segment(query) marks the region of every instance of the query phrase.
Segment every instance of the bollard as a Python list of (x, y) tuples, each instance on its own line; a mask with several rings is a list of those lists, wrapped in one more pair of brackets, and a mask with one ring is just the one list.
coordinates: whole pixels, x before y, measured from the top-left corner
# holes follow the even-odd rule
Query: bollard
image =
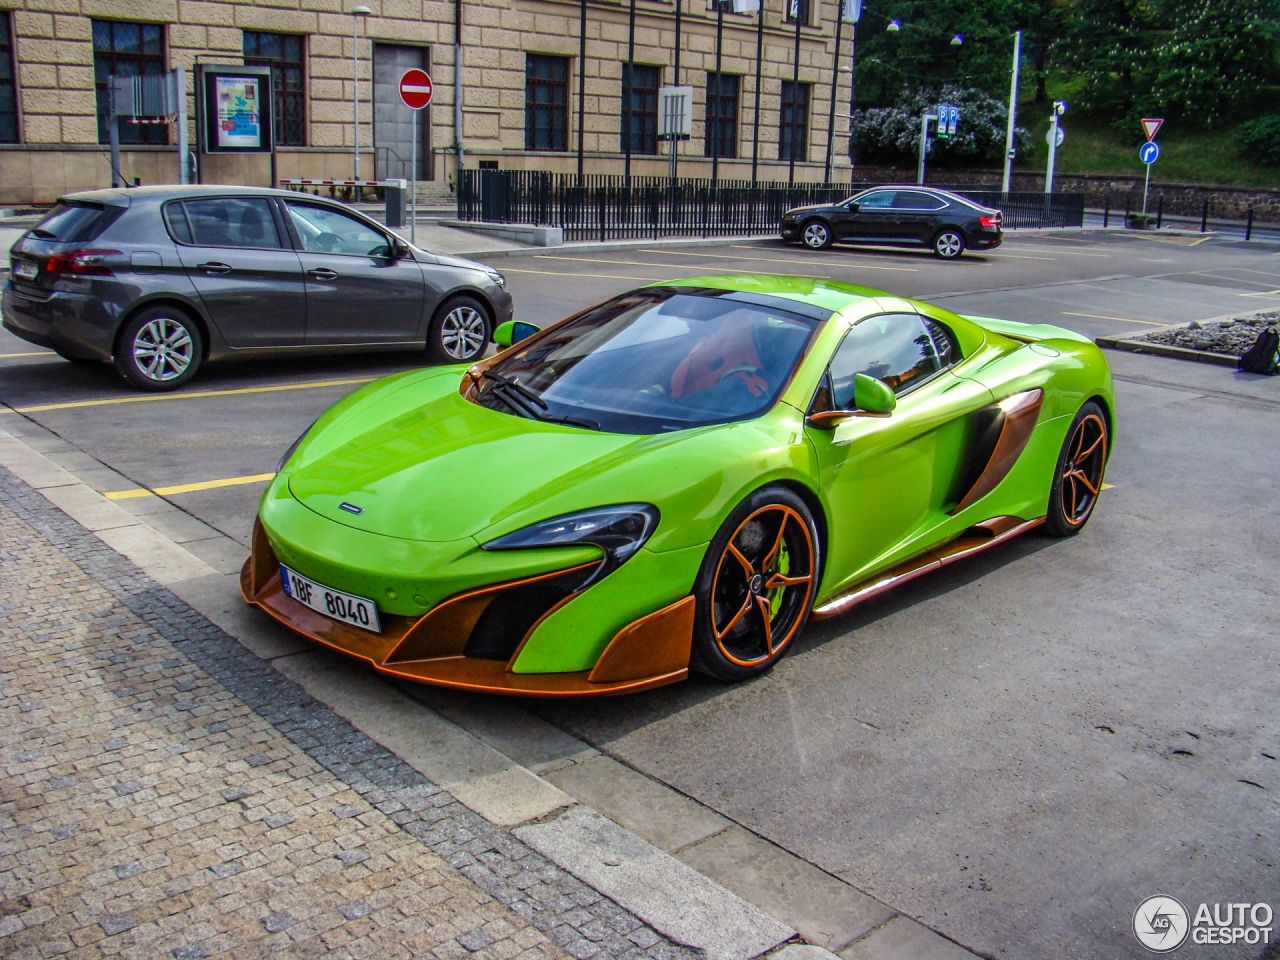
[(1128, 225), (1128, 220), (1131, 210), (1132, 193), (1127, 193), (1125, 203), (1125, 224)]
[(1161, 193), (1158, 199), (1156, 229), (1159, 230), (1162, 225), (1163, 201), (1163, 194)]
[(1251, 238), (1254, 214), (1253, 206), (1247, 208), (1245, 239), (1248, 242)]
[(384, 181), (385, 201), (385, 225), (394, 229), (402, 228), (405, 224), (405, 211), (407, 188), (407, 181), (403, 179)]
[(1207, 229), (1207, 222), (1209, 210), (1209, 200), (1206, 198), (1203, 205), (1200, 229), (1200, 233), (1205, 233)]
[(1110, 196), (1109, 192), (1104, 195), (1104, 208), (1103, 229), (1107, 228), (1109, 224), (1110, 200)]

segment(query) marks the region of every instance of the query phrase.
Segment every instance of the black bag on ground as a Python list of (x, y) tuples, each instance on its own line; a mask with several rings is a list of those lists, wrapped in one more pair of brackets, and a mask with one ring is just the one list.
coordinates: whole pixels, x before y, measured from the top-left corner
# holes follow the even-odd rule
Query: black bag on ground
[(1278, 352), (1280, 352), (1280, 332), (1274, 324), (1263, 329), (1258, 335), (1253, 344), (1238, 360), (1238, 369), (1242, 371), (1272, 375), (1278, 374)]

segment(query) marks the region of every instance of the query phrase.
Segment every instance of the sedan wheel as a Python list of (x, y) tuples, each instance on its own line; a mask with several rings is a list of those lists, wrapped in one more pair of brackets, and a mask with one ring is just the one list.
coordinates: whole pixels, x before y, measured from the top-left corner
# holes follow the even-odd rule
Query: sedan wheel
[(832, 242), (832, 236), (830, 228), (825, 222), (818, 220), (811, 220), (804, 225), (802, 235), (804, 245), (811, 249), (824, 249), (830, 246)]
[(1108, 430), (1103, 412), (1097, 403), (1090, 401), (1083, 405), (1069, 430), (1059, 457), (1051, 491), (1046, 526), (1050, 533), (1057, 536), (1072, 536), (1081, 530), (1092, 514), (1102, 487), (1108, 452)]
[(130, 384), (143, 390), (162, 391), (173, 389), (189, 380), (195, 373), (201, 362), (203, 347), (200, 331), (189, 317), (171, 308), (155, 308), (141, 312), (126, 324), (118, 339), (114, 359), (117, 369)]
[(693, 650), (693, 667), (720, 680), (742, 680), (768, 671), (783, 655), (808, 619), (816, 587), (818, 564), (817, 535), (810, 512), (802, 500), (789, 490), (773, 487), (756, 492), (733, 512), (710, 547), (699, 576), (697, 592), (698, 609)]
[(965, 242), (963, 237), (956, 229), (948, 228), (940, 232), (934, 240), (934, 248), (937, 255), (944, 259), (953, 259), (959, 257), (965, 248)]
[(447, 363), (458, 363), (471, 362), (482, 355), (490, 339), (489, 320), (484, 308), (475, 298), (465, 296), (452, 299), (441, 308), (432, 324), (429, 345), (432, 357)]

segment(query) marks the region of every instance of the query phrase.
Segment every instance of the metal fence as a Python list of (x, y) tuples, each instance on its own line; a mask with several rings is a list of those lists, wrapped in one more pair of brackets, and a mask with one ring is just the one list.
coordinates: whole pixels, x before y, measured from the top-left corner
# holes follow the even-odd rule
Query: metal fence
[[(462, 170), (458, 179), (457, 212), (459, 220), (561, 226), (566, 240), (600, 240), (678, 236), (737, 236), (776, 233), (782, 212), (794, 206), (838, 201), (875, 184), (852, 182), (818, 184), (681, 178), (673, 182), (664, 177), (583, 176), (534, 171)], [(1082, 194), (1003, 193), (963, 187), (954, 190), (976, 202), (1002, 210), (1006, 228), (1041, 226), (1078, 227), (1083, 223), (1084, 199)]]

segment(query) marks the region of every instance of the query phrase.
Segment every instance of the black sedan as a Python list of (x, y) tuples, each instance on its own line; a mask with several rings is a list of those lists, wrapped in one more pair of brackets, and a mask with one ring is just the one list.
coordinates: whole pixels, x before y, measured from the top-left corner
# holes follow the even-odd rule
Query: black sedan
[(977, 250), (994, 248), (1002, 242), (1002, 214), (951, 192), (918, 186), (879, 186), (861, 192), (842, 202), (799, 207), (788, 210), (782, 216), (780, 227), (782, 239), (789, 242), (801, 241), (810, 249), (825, 249), (835, 242), (931, 248), (940, 258), (955, 259), (967, 248)]
[(93, 191), (66, 196), (11, 248), (11, 274), (3, 293), (3, 326), (10, 332), (77, 362), (112, 361), (130, 385), (147, 390), (169, 390), (189, 380), (204, 361), (249, 355), (423, 349), (436, 361), (467, 363), (481, 357), (496, 327), (511, 318), (512, 302), (501, 273), (480, 263), (434, 254), (413, 246), (378, 223), (341, 204), (295, 193), (246, 187), (186, 186)]

